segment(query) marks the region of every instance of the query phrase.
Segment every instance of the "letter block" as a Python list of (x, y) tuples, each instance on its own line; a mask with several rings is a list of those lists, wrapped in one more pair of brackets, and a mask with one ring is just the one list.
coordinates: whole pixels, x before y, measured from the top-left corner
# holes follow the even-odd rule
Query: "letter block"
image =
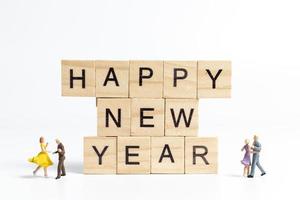
[(84, 173), (87, 174), (115, 174), (116, 172), (117, 164), (116, 166), (117, 161), (117, 157), (116, 146), (117, 138), (115, 137), (84, 137)]
[(211, 173), (216, 174), (218, 170), (218, 142), (217, 138), (208, 138), (186, 137), (185, 140), (185, 173)]
[(95, 61), (96, 73), (96, 96), (99, 97), (128, 97), (129, 91), (129, 61), (103, 61), (97, 60), (99, 61)]
[(165, 135), (168, 136), (196, 136), (198, 131), (198, 100), (196, 99), (166, 99), (165, 123)]
[(134, 136), (163, 136), (164, 134), (164, 99), (132, 99), (131, 108), (132, 113), (131, 118), (131, 135)]
[(141, 97), (162, 98), (163, 90), (163, 61), (130, 61), (130, 97)]
[(231, 62), (229, 61), (198, 61), (198, 98), (230, 98), (231, 96)]
[(127, 98), (121, 99), (123, 98), (97, 98), (97, 113), (98, 117), (97, 122), (97, 135), (100, 136), (129, 136), (130, 134), (130, 126), (131, 114), (130, 112), (131, 100)]
[(167, 98), (197, 98), (197, 62), (195, 61), (165, 61), (164, 64), (164, 97)]
[(62, 90), (62, 96), (83, 96), (90, 97), (95, 96), (95, 70), (94, 61), (90, 61), (70, 60), (62, 60), (61, 63), (61, 70), (62, 86), (61, 84)]
[(151, 173), (184, 173), (184, 137), (151, 137)]
[(117, 173), (120, 174), (150, 174), (150, 137), (118, 137), (118, 158)]

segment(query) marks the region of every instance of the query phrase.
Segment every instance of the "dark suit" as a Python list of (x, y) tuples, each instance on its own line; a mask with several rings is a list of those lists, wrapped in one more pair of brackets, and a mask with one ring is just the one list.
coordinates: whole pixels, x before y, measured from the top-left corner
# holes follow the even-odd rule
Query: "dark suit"
[[(66, 175), (64, 163), (65, 157), (65, 151), (64, 147), (62, 143), (59, 143), (57, 147), (57, 151), (53, 153), (58, 153), (59, 157), (59, 160), (57, 170), (57, 177), (60, 178), (62, 174), (63, 176)], [(59, 152), (58, 150), (60, 149), (61, 151)]]

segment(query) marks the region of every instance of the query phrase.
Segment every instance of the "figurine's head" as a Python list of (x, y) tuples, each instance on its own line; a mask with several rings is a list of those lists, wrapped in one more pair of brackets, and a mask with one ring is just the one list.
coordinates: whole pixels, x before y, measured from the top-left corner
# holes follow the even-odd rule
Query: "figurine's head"
[(249, 144), (249, 140), (247, 139), (245, 139), (245, 144)]
[(39, 140), (40, 143), (44, 143), (45, 139), (44, 141), (44, 137), (40, 137)]
[(60, 140), (59, 139), (55, 139), (55, 142), (58, 144), (60, 144)]
[(253, 138), (255, 142), (256, 141), (258, 140), (258, 136), (256, 135), (255, 134)]

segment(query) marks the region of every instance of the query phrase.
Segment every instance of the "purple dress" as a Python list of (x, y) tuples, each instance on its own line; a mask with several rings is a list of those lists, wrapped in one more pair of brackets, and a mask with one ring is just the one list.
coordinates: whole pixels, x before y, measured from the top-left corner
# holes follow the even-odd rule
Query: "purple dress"
[(249, 146), (247, 143), (243, 148), (244, 151), (245, 149), (245, 153), (242, 161), (241, 162), (242, 164), (246, 166), (250, 166), (251, 165), (250, 150)]

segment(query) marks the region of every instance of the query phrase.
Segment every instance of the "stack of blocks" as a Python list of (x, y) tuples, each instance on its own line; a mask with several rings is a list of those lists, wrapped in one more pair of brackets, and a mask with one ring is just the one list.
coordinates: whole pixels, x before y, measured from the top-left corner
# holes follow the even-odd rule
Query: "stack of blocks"
[(218, 165), (218, 141), (216, 137), (197, 137), (198, 127), (198, 100), (202, 98), (230, 98), (231, 92), (231, 61), (108, 61), (98, 60), (94, 61), (62, 60), (62, 96), (83, 96), (96, 97), (97, 113), (97, 136), (84, 137), (84, 174), (137, 174), (180, 173), (217, 173)]

